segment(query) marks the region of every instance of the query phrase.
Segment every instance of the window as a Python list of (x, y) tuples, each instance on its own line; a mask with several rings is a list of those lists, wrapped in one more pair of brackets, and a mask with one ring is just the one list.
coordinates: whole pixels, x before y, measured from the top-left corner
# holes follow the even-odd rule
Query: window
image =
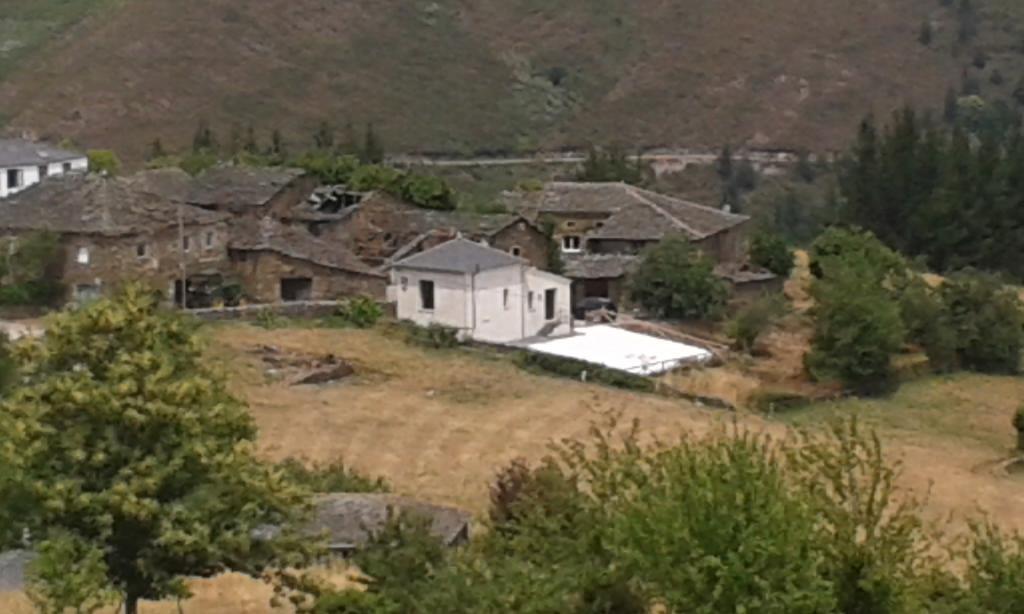
[(9, 169), (7, 172), (7, 182), (8, 188), (19, 188), (22, 184), (22, 171), (18, 169)]
[(205, 240), (204, 244), (207, 249), (212, 248), (214, 245), (215, 234), (211, 231), (207, 231), (205, 235)]
[(581, 251), (581, 246), (582, 244), (581, 237), (576, 235), (563, 236), (562, 243), (563, 252), (577, 252)]
[(510, 254), (515, 257), (520, 257), (522, 253), (521, 247), (517, 246), (513, 246), (510, 250)]
[(136, 254), (138, 258), (146, 258), (149, 254), (149, 245), (145, 243), (141, 243), (136, 246)]
[(189, 252), (191, 248), (191, 244), (190, 237), (184, 236), (182, 239), (182, 248), (184, 252)]
[(527, 296), (528, 309), (531, 311), (535, 310), (534, 309), (534, 292), (530, 291)]
[(38, 166), (38, 171), (39, 179), (42, 180), (48, 176), (48, 166), (44, 164)]
[(88, 265), (90, 261), (90, 251), (88, 247), (78, 247), (76, 255), (76, 260), (78, 264)]
[(510, 293), (509, 289), (503, 289), (502, 294), (502, 302), (504, 310), (508, 310), (510, 306)]
[(435, 285), (433, 281), (425, 280), (421, 280), (419, 284), (421, 304), (421, 309), (431, 311), (435, 309)]
[(62, 168), (64, 173), (68, 173), (71, 172), (72, 168), (72, 164), (70, 162), (67, 162), (63, 163)]
[(565, 223), (565, 227), (568, 228), (575, 228), (576, 224), (576, 222), (574, 221), (568, 221)]
[(282, 301), (287, 302), (305, 301), (311, 299), (313, 282), (312, 278), (284, 278), (280, 280), (280, 294)]

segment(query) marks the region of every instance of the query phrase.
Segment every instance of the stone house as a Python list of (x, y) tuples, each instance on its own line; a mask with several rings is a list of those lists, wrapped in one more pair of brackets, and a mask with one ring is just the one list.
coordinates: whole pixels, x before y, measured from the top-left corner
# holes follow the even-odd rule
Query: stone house
[(245, 217), (232, 220), (229, 252), (232, 269), (239, 279), (247, 299), (254, 302), (269, 303), (314, 300), (332, 300), (348, 296), (363, 295), (382, 301), (386, 297), (387, 275), (370, 268), (341, 243), (329, 242), (312, 235), (303, 228), (283, 224), (271, 218), (258, 219)]
[(44, 144), (18, 139), (0, 139), (0, 199), (8, 197), (36, 184), (48, 177), (61, 175), (74, 172), (86, 172), (88, 168), (88, 158), (83, 154), (69, 151)]
[(69, 300), (84, 300), (98, 296), (126, 281), (142, 281), (180, 301), (183, 276), (190, 294), (210, 279), (220, 278), (228, 273), (227, 246), (227, 218), (225, 214), (173, 203), (161, 197), (141, 191), (128, 179), (73, 174), (52, 178), (7, 200), (0, 207), (0, 235), (15, 239), (34, 232), (45, 231), (58, 235), (61, 248), (60, 278), (69, 290)]
[(349, 244), (360, 259), (374, 267), (384, 266), (398, 258), (407, 256), (458, 236), (474, 240), (524, 259), (532, 265), (541, 268), (547, 268), (550, 240), (536, 225), (520, 215), (480, 215), (461, 212), (432, 210), (412, 205), (383, 192), (374, 192), (364, 196), (358, 203), (329, 214), (308, 205), (299, 207), (281, 216), (286, 222), (306, 225), (312, 233), (330, 240)]
[[(541, 191), (506, 193), (507, 203), (527, 218), (552, 227), (554, 240), (561, 249), (566, 275), (574, 280), (574, 302), (586, 297), (610, 298), (620, 304), (627, 303), (628, 276), (639, 260), (639, 253), (669, 236), (682, 236), (715, 262), (719, 270), (731, 272), (742, 267), (746, 256), (748, 217), (701, 205), (621, 183), (550, 182)], [(734, 276), (743, 284), (748, 277)]]
[(396, 262), (391, 267), (391, 285), (388, 290), (389, 296), (396, 304), (397, 317), (424, 326), (435, 324), (456, 329), (465, 337), (493, 343), (507, 343), (535, 337), (569, 334), (573, 328), (571, 309), (571, 280), (539, 270), (522, 259), (464, 238), (458, 238)]
[(205, 209), (240, 215), (259, 217), (282, 211), (290, 210), (306, 200), (318, 184), (316, 178), (299, 169), (221, 165), (207, 170), (194, 178), (178, 168), (168, 168), (144, 171), (133, 175), (130, 179), (140, 191), (150, 192), (173, 202), (178, 202)]

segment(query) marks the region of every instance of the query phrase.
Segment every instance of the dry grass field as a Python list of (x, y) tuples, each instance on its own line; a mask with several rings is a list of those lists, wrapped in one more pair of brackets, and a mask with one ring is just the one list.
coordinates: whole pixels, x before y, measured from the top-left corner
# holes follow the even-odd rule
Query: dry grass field
[[(488, 482), (498, 468), (514, 458), (540, 459), (553, 439), (586, 437), (589, 428), (607, 412), (622, 412), (624, 419), (639, 419), (643, 436), (669, 439), (680, 432), (701, 433), (737, 420), (741, 425), (783, 436), (789, 426), (814, 428), (830, 419), (854, 414), (879, 432), (891, 458), (904, 464), (903, 484), (919, 495), (930, 494), (926, 515), (937, 520), (953, 516), (952, 532), (962, 528), (964, 519), (985, 513), (1008, 528), (1024, 529), (1024, 478), (993, 473), (991, 463), (1009, 455), (1013, 439), (1009, 417), (1024, 395), (1024, 378), (963, 375), (910, 382), (889, 399), (829, 402), (772, 419), (701, 408), (687, 402), (527, 374), (508, 362), (491, 354), (465, 350), (430, 351), (411, 347), (377, 331), (288, 328), (269, 330), (242, 324), (207, 326), (210, 360), (228, 370), (234, 391), (247, 401), (260, 429), (259, 449), (265, 457), (276, 460), (293, 456), (319, 461), (342, 460), (364, 472), (386, 477), (398, 492), (444, 504), (459, 505), (481, 516), (486, 509)], [(270, 377), (256, 349), (262, 346), (311, 355), (334, 354), (354, 363), (357, 375), (332, 385), (294, 387)], [(193, 584), (196, 596), (181, 606), (186, 613), (271, 614), (269, 589), (255, 581), (233, 575)], [(33, 610), (22, 595), (0, 595), (0, 613), (27, 614)], [(158, 614), (178, 612), (176, 603), (148, 604), (142, 612)]]

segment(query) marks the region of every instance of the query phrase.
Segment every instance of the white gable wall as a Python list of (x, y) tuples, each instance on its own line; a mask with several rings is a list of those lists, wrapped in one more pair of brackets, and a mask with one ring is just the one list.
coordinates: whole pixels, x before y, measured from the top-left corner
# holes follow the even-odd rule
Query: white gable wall
[(553, 321), (546, 319), (545, 306), (545, 296), (547, 290), (555, 290), (555, 300), (554, 321), (559, 322), (558, 326), (548, 333), (548, 337), (568, 334), (572, 333), (571, 298), (571, 280), (560, 276), (534, 269), (527, 269), (526, 276), (527, 291), (534, 293), (532, 310), (529, 306), (529, 300), (524, 301), (526, 308), (526, 338), (537, 336), (540, 331)]
[[(421, 326), (436, 324), (457, 329), (469, 333), (470, 323), (466, 276), (462, 274), (395, 268), (392, 272), (392, 288), (390, 292), (395, 300), (397, 317), (402, 320), (409, 320)], [(420, 287), (420, 281), (434, 281), (434, 310), (423, 309)]]
[[(41, 178), (40, 167), (45, 165), (31, 165), (27, 166), (0, 167), (0, 199), (10, 196), (40, 182)], [(56, 176), (64, 173), (65, 164), (69, 164), (72, 172), (83, 172), (88, 170), (88, 161), (86, 157), (82, 157), (65, 162), (57, 162), (45, 164), (48, 176)], [(20, 177), (20, 185), (14, 186), (8, 184), (8, 175), (11, 170), (19, 171)]]

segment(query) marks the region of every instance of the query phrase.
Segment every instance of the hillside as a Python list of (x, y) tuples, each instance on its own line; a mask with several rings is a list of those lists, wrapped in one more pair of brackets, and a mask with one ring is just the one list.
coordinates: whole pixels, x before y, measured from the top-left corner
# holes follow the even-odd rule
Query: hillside
[[(958, 86), (979, 47), (989, 51), (991, 67), (970, 67), (989, 88), (984, 72), (998, 65), (1004, 76), (1000, 88), (1011, 91), (1021, 71), (1019, 14), (1010, 20), (995, 9), (1016, 10), (1011, 0), (987, 0), (976, 41), (955, 52), (957, 12), (933, 0), (882, 1), (807, 0), (567, 0), (555, 3), (536, 0), (351, 0), (347, 2), (305, 0), (33, 0), (31, 11), (23, 11), (24, 0), (0, 0), (0, 95), (0, 124), (35, 130), (40, 135), (73, 138), (88, 146), (111, 147), (136, 158), (155, 136), (178, 147), (188, 141), (199, 117), (207, 117), (224, 136), (232, 122), (253, 122), (264, 137), (278, 127), (298, 146), (325, 117), (337, 125), (375, 123), (391, 150), (471, 151), (546, 148), (616, 140), (635, 145), (717, 146), (726, 141), (768, 147), (806, 146), (818, 150), (843, 147), (856, 121), (868, 110), (883, 112), (905, 101), (940, 105), (947, 87)], [(932, 23), (933, 41), (927, 47), (917, 40), (924, 21)]]

